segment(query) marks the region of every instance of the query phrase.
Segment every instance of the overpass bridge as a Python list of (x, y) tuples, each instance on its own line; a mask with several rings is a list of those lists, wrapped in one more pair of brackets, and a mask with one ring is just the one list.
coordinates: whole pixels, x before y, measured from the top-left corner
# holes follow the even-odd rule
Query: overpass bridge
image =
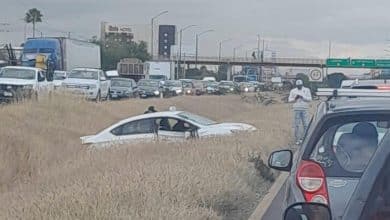
[(223, 58), (215, 57), (207, 57), (201, 56), (197, 57), (193, 56), (183, 56), (180, 58), (177, 56), (172, 56), (169, 58), (153, 57), (153, 61), (168, 61), (182, 64), (193, 65), (219, 65), (226, 64), (230, 66), (258, 65), (259, 66), (268, 66), (291, 67), (297, 67), (320, 68), (326, 68), (326, 59), (297, 58), (268, 58), (258, 59), (238, 57), (235, 58), (231, 57), (221, 57)]

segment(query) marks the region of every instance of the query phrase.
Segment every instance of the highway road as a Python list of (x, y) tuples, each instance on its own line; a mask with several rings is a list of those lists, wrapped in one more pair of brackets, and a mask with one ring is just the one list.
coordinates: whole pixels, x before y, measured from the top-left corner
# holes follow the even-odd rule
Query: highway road
[(285, 188), (284, 183), (283, 185), (274, 198), (271, 204), (265, 213), (262, 218), (262, 220), (282, 220), (283, 218), (283, 213), (284, 211), (282, 207), (283, 199), (284, 201)]

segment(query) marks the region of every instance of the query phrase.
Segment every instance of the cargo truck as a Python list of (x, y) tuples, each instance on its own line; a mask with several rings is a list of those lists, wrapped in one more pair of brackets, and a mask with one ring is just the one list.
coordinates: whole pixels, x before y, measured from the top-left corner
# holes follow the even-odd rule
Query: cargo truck
[(44, 55), (46, 59), (46, 63), (50, 66), (52, 70), (63, 71), (69, 71), (78, 67), (101, 68), (101, 63), (100, 46), (89, 42), (61, 37), (47, 37), (43, 38), (30, 38), (25, 42), (21, 60), (22, 66), (31, 67), (37, 67), (36, 58), (39, 56)]

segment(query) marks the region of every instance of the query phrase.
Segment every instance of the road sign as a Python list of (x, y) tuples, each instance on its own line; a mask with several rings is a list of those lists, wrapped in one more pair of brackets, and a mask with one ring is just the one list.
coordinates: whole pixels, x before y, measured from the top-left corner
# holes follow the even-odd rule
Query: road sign
[(390, 68), (390, 60), (380, 59), (382, 60), (376, 60), (376, 67), (381, 68)]
[(375, 60), (373, 59), (352, 59), (351, 62), (351, 67), (354, 68), (372, 68), (376, 67), (375, 64)]
[(310, 71), (309, 77), (309, 81), (312, 82), (322, 82), (323, 80), (323, 75), (321, 70), (318, 69), (314, 69)]
[(346, 67), (350, 66), (350, 59), (327, 59), (326, 63), (327, 67)]

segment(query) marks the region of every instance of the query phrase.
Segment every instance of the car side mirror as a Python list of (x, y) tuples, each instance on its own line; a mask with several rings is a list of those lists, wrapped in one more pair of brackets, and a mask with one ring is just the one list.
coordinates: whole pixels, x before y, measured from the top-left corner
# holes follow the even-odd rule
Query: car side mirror
[(291, 150), (283, 150), (279, 151), (276, 151), (271, 154), (268, 161), (268, 166), (271, 168), (281, 171), (285, 171), (289, 172), (291, 170), (292, 166), (292, 164), (293, 154)]
[(331, 212), (328, 206), (324, 204), (318, 203), (295, 203), (287, 208), (287, 209), (284, 213), (284, 220), (330, 220), (332, 219)]

